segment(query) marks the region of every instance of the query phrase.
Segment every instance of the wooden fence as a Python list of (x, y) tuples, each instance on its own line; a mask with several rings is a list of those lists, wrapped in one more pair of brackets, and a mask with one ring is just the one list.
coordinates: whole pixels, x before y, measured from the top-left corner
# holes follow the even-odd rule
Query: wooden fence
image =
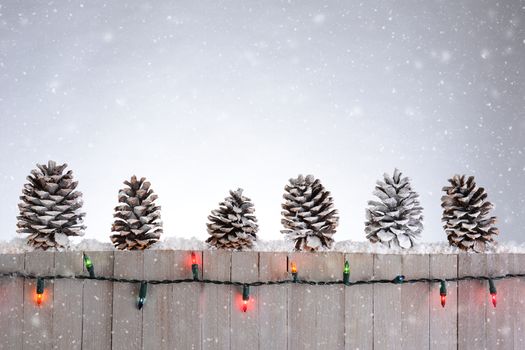
[[(253, 349), (525, 349), (525, 281), (519, 278), (496, 281), (498, 303), (496, 309), (491, 305), (486, 281), (449, 282), (446, 308), (440, 306), (439, 283), (357, 285), (348, 287), (340, 286), (280, 285), (252, 287), (247, 313), (241, 312), (242, 290), (234, 286), (192, 283), (149, 286), (146, 303), (142, 311), (136, 308), (139, 284), (73, 279), (47, 280), (43, 303), (39, 307), (35, 301), (35, 279), (0, 278), (0, 349), (11, 349)], [(351, 280), (374, 279), (391, 279), (402, 273), (407, 279), (423, 277), (448, 278), (467, 275), (496, 275), (525, 272), (525, 254), (394, 255), (380, 254), (231, 252), (203, 251), (197, 253), (201, 278), (248, 282), (291, 278), (288, 272), (291, 260), (296, 263), (300, 278), (318, 280), (340, 280), (345, 258), (351, 265)], [(144, 279), (167, 279), (192, 278), (190, 252), (150, 250), (143, 252), (85, 252), (91, 257), (98, 275)], [(86, 274), (82, 259), (82, 252), (34, 252), (18, 255), (0, 255), (0, 272), (22, 271), (33, 274)]]

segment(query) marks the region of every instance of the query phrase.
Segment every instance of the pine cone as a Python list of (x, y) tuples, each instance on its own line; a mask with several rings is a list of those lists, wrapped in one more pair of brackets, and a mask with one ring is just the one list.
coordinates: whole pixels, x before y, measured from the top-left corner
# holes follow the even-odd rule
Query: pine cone
[(119, 191), (118, 199), (120, 204), (116, 206), (114, 215), (115, 220), (110, 231), (115, 232), (110, 238), (113, 244), (117, 249), (124, 250), (144, 250), (154, 243), (158, 241), (162, 232), (162, 224), (160, 212), (161, 207), (156, 205), (155, 201), (158, 197), (150, 187), (152, 185), (144, 178), (138, 180), (134, 174), (129, 181), (124, 182), (128, 187)]
[(78, 184), (73, 179), (72, 171), (62, 174), (67, 164), (57, 166), (55, 161), (49, 161), (47, 166), (38, 164), (28, 177), (29, 183), (25, 184), (20, 198), (22, 202), (18, 204), (20, 213), (18, 217), (17, 232), (21, 234), (29, 234), (27, 241), (29, 245), (39, 249), (46, 250), (50, 248), (60, 249), (68, 247), (68, 236), (82, 236), (85, 228), (82, 224), (85, 213), (79, 212), (82, 205), (82, 192), (74, 191)]
[(224, 202), (221, 202), (218, 210), (213, 210), (208, 217), (207, 230), (211, 236), (205, 241), (216, 248), (235, 249), (251, 248), (254, 242), (257, 238), (256, 234), (258, 230), (257, 220), (254, 214), (254, 206), (249, 198), (242, 195), (243, 190), (239, 188), (235, 191), (230, 191), (230, 196), (225, 198)]
[(285, 229), (280, 231), (295, 242), (295, 250), (316, 251), (320, 246), (330, 248), (334, 242), (332, 237), (335, 233), (339, 218), (337, 214), (337, 210), (333, 208), (333, 200), (329, 193), (321, 183), (319, 179), (315, 179), (313, 175), (304, 176), (300, 175), (295, 179), (290, 179), (288, 184), (285, 187), (284, 202), (282, 205), (282, 218), (281, 222)]
[(416, 192), (412, 190), (409, 177), (403, 177), (399, 170), (395, 169), (392, 178), (388, 174), (384, 174), (384, 182), (378, 180), (374, 193), (379, 199), (379, 201), (368, 201), (369, 207), (366, 211), (366, 218), (365, 227), (366, 237), (373, 243), (380, 242), (389, 247), (411, 248), (414, 244), (415, 240), (420, 237), (423, 228), (422, 219), (423, 221), (422, 208), (418, 200), (419, 196)]
[(442, 188), (446, 194), (441, 198), (442, 202), (443, 214), (442, 221), (450, 244), (466, 251), (473, 250), (477, 252), (484, 252), (487, 242), (492, 242), (495, 235), (499, 234), (498, 229), (493, 226), (496, 221), (496, 217), (488, 217), (489, 211), (494, 207), (487, 199), (487, 195), (484, 188), (477, 187), (472, 175), (465, 182), (465, 175), (456, 175), (447, 181), (452, 185)]

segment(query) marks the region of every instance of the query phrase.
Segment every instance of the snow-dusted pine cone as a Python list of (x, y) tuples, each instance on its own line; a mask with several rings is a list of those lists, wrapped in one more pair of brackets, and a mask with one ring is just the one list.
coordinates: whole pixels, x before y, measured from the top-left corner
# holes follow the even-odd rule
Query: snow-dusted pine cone
[(29, 183), (25, 184), (19, 205), (20, 214), (17, 218), (17, 232), (21, 234), (29, 234), (27, 241), (29, 245), (39, 249), (46, 250), (50, 248), (62, 249), (68, 247), (68, 236), (82, 236), (85, 228), (82, 224), (85, 213), (79, 212), (82, 205), (82, 193), (75, 190), (79, 182), (73, 181), (73, 175), (71, 170), (64, 174), (67, 164), (58, 165), (53, 161), (49, 161), (47, 165), (36, 164), (38, 169), (33, 169), (28, 177)]
[(115, 219), (111, 229), (113, 233), (110, 238), (113, 244), (117, 249), (124, 250), (144, 250), (154, 243), (158, 241), (163, 230), (160, 212), (160, 206), (156, 205), (155, 201), (158, 197), (150, 187), (151, 185), (144, 177), (138, 180), (134, 174), (130, 180), (123, 183), (129, 187), (119, 190), (118, 199), (120, 204), (116, 206), (114, 215)]
[(212, 211), (208, 217), (207, 230), (211, 236), (205, 241), (216, 248), (227, 249), (234, 249), (239, 250), (245, 248), (251, 248), (254, 242), (257, 238), (256, 234), (258, 230), (257, 220), (254, 214), (254, 206), (249, 198), (242, 195), (243, 189), (240, 188), (235, 191), (230, 191), (230, 196), (225, 198), (225, 200), (219, 204), (219, 209)]
[(419, 238), (423, 228), (422, 222), (423, 218), (422, 212), (423, 210), (418, 200), (419, 196), (411, 187), (409, 177), (402, 177), (402, 173), (396, 168), (392, 177), (388, 174), (384, 174), (384, 182), (378, 180), (374, 193), (379, 199), (379, 201), (368, 201), (369, 207), (366, 211), (365, 233), (367, 238), (373, 243), (380, 242), (390, 247), (411, 248), (414, 244), (415, 240)]
[(282, 218), (281, 222), (285, 228), (281, 232), (295, 242), (295, 249), (299, 250), (314, 251), (321, 247), (325, 247), (330, 248), (334, 242), (332, 237), (335, 233), (339, 218), (329, 191), (324, 188), (319, 179), (315, 179), (313, 175), (304, 176), (300, 174), (296, 179), (292, 178), (285, 187), (284, 202), (282, 205)]
[(477, 252), (484, 252), (487, 242), (492, 242), (495, 236), (499, 234), (498, 230), (494, 225), (496, 221), (496, 217), (489, 217), (489, 211), (494, 207), (487, 199), (487, 194), (483, 188), (477, 186), (472, 175), (465, 182), (465, 175), (455, 175), (453, 178), (448, 180), (451, 185), (443, 188), (445, 194), (442, 198), (443, 215), (442, 220), (450, 244), (458, 247), (463, 250), (473, 250)]

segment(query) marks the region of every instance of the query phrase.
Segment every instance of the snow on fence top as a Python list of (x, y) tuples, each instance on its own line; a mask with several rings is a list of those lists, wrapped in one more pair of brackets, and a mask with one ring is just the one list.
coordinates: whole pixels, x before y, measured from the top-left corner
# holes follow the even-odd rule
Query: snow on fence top
[[(372, 244), (368, 241), (347, 241), (336, 242), (333, 248), (328, 250), (319, 249), (321, 252), (326, 251), (334, 251), (346, 253), (398, 254), (458, 254), (463, 252), (457, 248), (451, 246), (446, 242), (440, 242), (420, 243), (410, 249), (403, 249), (389, 248), (379, 244)], [(196, 238), (190, 238), (168, 237), (155, 244), (149, 249), (158, 250), (200, 250), (215, 249), (209, 247), (206, 243)], [(285, 240), (259, 240), (254, 242), (254, 247), (248, 251), (273, 252), (292, 252), (294, 247), (292, 243)], [(69, 251), (111, 251), (116, 250), (110, 242), (103, 242), (93, 239), (85, 239), (71, 245)], [(17, 237), (9, 241), (0, 241), (0, 254), (15, 254), (34, 250), (27, 245), (24, 238)], [(496, 242), (493, 246), (487, 249), (487, 253), (525, 253), (525, 243), (519, 244), (512, 242)]]

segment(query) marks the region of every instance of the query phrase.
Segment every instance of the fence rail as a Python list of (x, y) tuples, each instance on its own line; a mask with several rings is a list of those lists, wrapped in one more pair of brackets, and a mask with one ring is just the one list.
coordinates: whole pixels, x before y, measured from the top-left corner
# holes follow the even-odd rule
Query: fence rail
[[(4, 276), (0, 281), (0, 349), (258, 349), (521, 349), (525, 348), (525, 278), (497, 279), (497, 308), (492, 306), (486, 280), (447, 281), (447, 296), (445, 309), (440, 304), (439, 283), (332, 285), (282, 284), (251, 287), (247, 313), (242, 312), (242, 286), (192, 283), (149, 285), (145, 307), (141, 310), (135, 308), (140, 284), (83, 279), (66, 278), (46, 281), (44, 297), (40, 307), (35, 301), (36, 279)], [(349, 260), (352, 280), (390, 280), (400, 274), (409, 279), (423, 278), (450, 279), (466, 276), (498, 276), (525, 272), (525, 254), (414, 254), (402, 255), (351, 253), (287, 253), (203, 251), (196, 253), (200, 279), (235, 281), (246, 283), (290, 279), (290, 261), (297, 265), (299, 278), (320, 281), (337, 281), (342, 279), (344, 261)], [(137, 280), (192, 279), (191, 251), (148, 250), (143, 252), (99, 251), (86, 253), (93, 260), (96, 275)], [(81, 252), (32, 252), (24, 254), (0, 254), (0, 273), (19, 272), (36, 276), (51, 275), (73, 276), (86, 274)]]

